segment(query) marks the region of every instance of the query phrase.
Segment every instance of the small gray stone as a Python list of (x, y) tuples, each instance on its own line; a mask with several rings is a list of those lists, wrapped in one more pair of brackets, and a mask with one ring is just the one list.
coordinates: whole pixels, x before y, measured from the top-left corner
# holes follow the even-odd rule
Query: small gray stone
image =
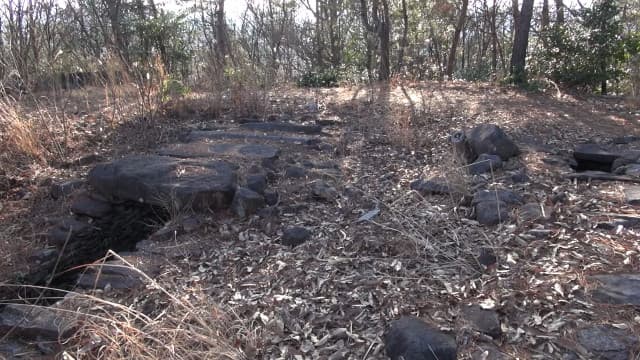
[(260, 194), (264, 194), (267, 186), (267, 177), (263, 174), (253, 174), (247, 176), (246, 183), (246, 187), (251, 190), (255, 192)]
[(514, 173), (513, 173), (510, 178), (513, 183), (525, 183), (530, 181), (530, 179), (528, 175), (523, 171), (518, 171)]
[(494, 202), (497, 200), (506, 203), (510, 205), (518, 205), (523, 203), (523, 200), (521, 196), (510, 190), (504, 189), (499, 189), (495, 190), (481, 190), (475, 194), (472, 200), (472, 204), (476, 204), (482, 202), (492, 201)]
[(272, 206), (276, 205), (279, 201), (279, 196), (278, 192), (274, 191), (266, 191), (264, 195), (265, 201), (268, 206)]
[(464, 306), (461, 313), (463, 320), (468, 322), (474, 330), (487, 334), (495, 338), (499, 337), (502, 333), (500, 321), (496, 311), (483, 309), (477, 305), (470, 306)]
[(640, 205), (640, 186), (634, 185), (632, 186), (626, 186), (624, 189), (625, 200), (627, 204), (634, 205)]
[(486, 201), (478, 203), (475, 206), (476, 219), (480, 224), (489, 226), (498, 224), (506, 221), (509, 219), (509, 215), (508, 208), (506, 203), (502, 201), (497, 201)]
[(240, 217), (246, 217), (254, 214), (261, 208), (265, 206), (265, 201), (263, 196), (249, 189), (242, 187), (237, 187), (231, 206), (232, 210)]
[(496, 155), (484, 154), (480, 154), (474, 163), (468, 166), (468, 170), (469, 174), (474, 175), (482, 174), (502, 168), (502, 161), (500, 156)]
[(488, 267), (497, 263), (497, 258), (493, 249), (488, 247), (482, 247), (479, 252), (478, 261), (481, 264)]
[(80, 188), (85, 184), (85, 180), (70, 180), (65, 182), (57, 184), (53, 184), (50, 189), (50, 195), (53, 199), (57, 199), (71, 195), (74, 191)]
[(624, 175), (630, 176), (633, 177), (640, 177), (640, 164), (637, 164), (633, 163), (635, 164), (630, 164), (625, 166), (624, 169)]
[(411, 181), (410, 188), (416, 191), (423, 195), (434, 194), (444, 195), (453, 193), (451, 189), (444, 180), (445, 179), (435, 178), (436, 179), (425, 180), (419, 179), (412, 182)]
[(616, 137), (612, 139), (612, 142), (619, 145), (628, 144), (632, 142), (637, 141), (640, 139), (638, 136), (629, 135), (625, 135), (627, 136)]
[(536, 221), (542, 219), (549, 219), (551, 214), (552, 208), (542, 205), (538, 203), (528, 203), (521, 206), (518, 211), (518, 217), (520, 221), (525, 222), (529, 222)]
[(294, 247), (299, 245), (303, 243), (311, 237), (311, 234), (309, 230), (303, 227), (299, 226), (295, 226), (286, 229), (283, 234), (281, 240), (281, 244), (284, 245)]
[(513, 359), (507, 355), (500, 351), (495, 345), (482, 343), (478, 345), (478, 349), (474, 351), (471, 355), (471, 360), (504, 360)]
[(319, 180), (312, 183), (312, 194), (315, 198), (326, 201), (333, 201), (338, 198), (339, 194), (337, 190), (333, 187), (328, 184), (325, 181)]
[(285, 177), (288, 178), (304, 178), (306, 175), (306, 171), (304, 168), (297, 166), (289, 166), (285, 171)]
[(552, 230), (548, 229), (531, 229), (526, 233), (529, 235), (537, 239), (542, 239), (547, 238), (552, 234)]
[(392, 360), (457, 360), (457, 345), (454, 338), (427, 324), (418, 318), (406, 316), (391, 322), (390, 326), (384, 338), (385, 348), (387, 356)]

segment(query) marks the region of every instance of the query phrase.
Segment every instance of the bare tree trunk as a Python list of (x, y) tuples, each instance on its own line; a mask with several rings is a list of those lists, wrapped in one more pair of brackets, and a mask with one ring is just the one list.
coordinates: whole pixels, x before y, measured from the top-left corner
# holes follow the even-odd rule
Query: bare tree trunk
[(226, 57), (228, 49), (226, 27), (227, 29), (225, 18), (225, 12), (224, 8), (225, 4), (225, 0), (218, 0), (218, 6), (216, 10), (215, 34), (216, 42), (216, 56), (219, 68), (223, 69), (226, 64)]
[(380, 53), (379, 76), (379, 80), (384, 81), (390, 79), (390, 28), (391, 24), (388, 0), (381, 0), (382, 4), (382, 19), (379, 23), (379, 28), (378, 32), (380, 41), (379, 49)]
[(462, 6), (461, 11), (459, 15), (458, 21), (456, 25), (449, 54), (446, 70), (446, 74), (450, 80), (455, 69), (456, 57), (457, 48), (461, 31), (464, 26), (466, 20), (468, 4), (468, 0), (462, 0)]
[[(366, 31), (377, 35), (379, 42), (378, 46), (380, 59), (379, 70), (378, 76), (380, 81), (388, 80), (390, 75), (390, 60), (389, 56), (390, 38), (390, 18), (388, 0), (372, 0), (372, 23), (369, 22), (367, 0), (360, 0), (360, 13), (363, 25)], [(367, 65), (369, 74), (371, 74), (371, 54), (368, 48)], [(382, 5), (382, 20), (380, 17), (380, 1)], [(371, 42), (367, 41), (367, 46), (371, 47)], [(369, 37), (365, 35), (365, 40)]]
[(401, 10), (403, 22), (403, 32), (398, 55), (398, 59), (396, 67), (396, 72), (399, 73), (403, 67), (404, 57), (404, 53), (405, 49), (408, 45), (409, 19), (407, 11), (406, 0), (401, 0)]
[(510, 73), (514, 83), (526, 83), (526, 75), (525, 71), (526, 63), (526, 58), (530, 26), (533, 10), (533, 6), (534, 0), (523, 0), (522, 7), (519, 18), (518, 25), (515, 30), (514, 41), (512, 52)]
[(563, 0), (555, 0), (556, 21), (556, 25), (560, 25), (564, 24), (565, 18), (564, 13), (564, 9)]
[(112, 44), (120, 57), (127, 65), (130, 65), (130, 60), (125, 41), (123, 31), (122, 33), (121, 15), (123, 12), (121, 0), (107, 0), (109, 1), (104, 1), (107, 8), (107, 13), (110, 23), (111, 28)]
[(542, 29), (547, 29), (550, 23), (549, 6), (549, 0), (543, 0), (542, 14), (541, 19), (541, 25)]
[(491, 65), (492, 71), (495, 75), (497, 72), (497, 66), (498, 48), (499, 44), (498, 43), (498, 39), (496, 27), (497, 15), (497, 1), (494, 1), (490, 16), (490, 26), (492, 42), (492, 54)]

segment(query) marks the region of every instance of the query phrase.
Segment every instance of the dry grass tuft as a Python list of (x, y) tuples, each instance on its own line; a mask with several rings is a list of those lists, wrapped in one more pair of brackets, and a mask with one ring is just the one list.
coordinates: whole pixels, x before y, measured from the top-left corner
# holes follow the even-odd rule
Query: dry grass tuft
[(412, 190), (391, 203), (383, 204), (384, 213), (388, 214), (379, 221), (373, 222), (383, 229), (401, 236), (393, 237), (405, 243), (406, 250), (428, 260), (426, 269), (435, 279), (448, 280), (453, 275), (465, 277), (478, 275), (482, 270), (477, 260), (480, 248), (495, 248), (501, 245), (491, 241), (490, 238), (480, 226), (474, 226), (472, 222), (457, 214), (456, 209), (436, 203)]
[[(154, 359), (213, 359), (240, 360), (252, 358), (259, 347), (256, 334), (230, 311), (226, 312), (211, 301), (201, 290), (181, 288), (178, 284), (167, 284), (163, 286), (114, 253), (110, 251), (105, 257), (114, 257), (124, 262), (124, 266), (137, 272), (147, 285), (144, 296), (137, 296), (132, 305), (122, 305), (116, 300), (108, 300), (95, 293), (85, 293), (69, 291), (62, 301), (45, 309), (57, 312), (61, 319), (71, 320), (76, 323), (73, 333), (70, 337), (62, 341), (62, 359)], [(39, 290), (48, 290), (40, 286)]]
[(0, 144), (2, 147), (2, 156), (9, 159), (24, 158), (42, 163), (45, 161), (45, 149), (39, 137), (37, 126), (30, 117), (24, 116), (26, 115), (18, 103), (9, 98), (0, 99), (0, 137), (1, 135)]

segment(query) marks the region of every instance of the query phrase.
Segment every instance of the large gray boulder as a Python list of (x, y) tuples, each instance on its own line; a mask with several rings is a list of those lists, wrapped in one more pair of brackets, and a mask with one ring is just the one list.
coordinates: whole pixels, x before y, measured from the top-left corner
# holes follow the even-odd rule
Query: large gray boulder
[(467, 136), (468, 141), (475, 154), (484, 154), (498, 155), (501, 159), (506, 160), (512, 157), (519, 155), (520, 151), (516, 144), (506, 134), (501, 128), (493, 124), (481, 124), (468, 131)]
[(229, 206), (235, 192), (236, 182), (236, 172), (234, 166), (226, 162), (201, 159), (182, 159), (153, 155), (134, 155), (109, 163), (100, 164), (90, 171), (88, 178), (89, 183), (102, 195), (111, 200), (130, 200), (158, 206), (166, 206), (170, 204), (177, 207), (189, 206), (195, 209), (220, 208), (225, 208)]
[(457, 356), (457, 346), (454, 338), (429, 325), (417, 318), (408, 316), (392, 322), (384, 338), (386, 354), (393, 360), (456, 360)]

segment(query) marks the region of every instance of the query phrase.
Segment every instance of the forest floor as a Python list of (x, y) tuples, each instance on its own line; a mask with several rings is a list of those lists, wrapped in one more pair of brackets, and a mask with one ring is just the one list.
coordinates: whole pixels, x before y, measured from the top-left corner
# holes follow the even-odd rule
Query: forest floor
[[(325, 140), (336, 149), (331, 153), (282, 151), (285, 163), (328, 162), (337, 165), (338, 172), (318, 170), (306, 180), (281, 178), (273, 187), (281, 195), (277, 213), (243, 220), (226, 214), (199, 215), (200, 225), (197, 230), (154, 245), (171, 253), (156, 279), (167, 291), (189, 299), (219, 304), (245, 324), (241, 345), (248, 358), (383, 359), (383, 335), (389, 321), (405, 314), (414, 314), (456, 335), (463, 359), (530, 359), (563, 358), (568, 352), (586, 358), (588, 353), (576, 340), (576, 330), (590, 324), (610, 324), (640, 334), (640, 320), (634, 307), (594, 304), (588, 295), (590, 274), (636, 272), (640, 269), (640, 236), (632, 229), (605, 229), (594, 226), (607, 212), (640, 216), (640, 207), (625, 204), (621, 182), (574, 182), (564, 176), (572, 170), (563, 159), (569, 158), (575, 145), (586, 142), (604, 143), (616, 137), (640, 134), (640, 113), (619, 99), (570, 94), (531, 93), (490, 84), (421, 82), (402, 85), (347, 87), (314, 90), (291, 88), (275, 91), (267, 98), (265, 113), (293, 121), (320, 120), (327, 124)], [(67, 99), (72, 108), (66, 121), (73, 139), (69, 159), (86, 158), (87, 153), (99, 155), (87, 161), (23, 167), (0, 184), (0, 281), (14, 281), (28, 264), (29, 253), (43, 245), (46, 227), (68, 213), (68, 202), (50, 199), (50, 185), (63, 179), (82, 178), (97, 161), (114, 159), (128, 153), (148, 152), (161, 144), (174, 142), (188, 130), (232, 125), (238, 116), (230, 109), (212, 121), (203, 109), (192, 109), (177, 117), (106, 122), (110, 109), (98, 90), (89, 90)], [(441, 176), (462, 189), (474, 187), (474, 181), (455, 162), (447, 139), (452, 131), (484, 123), (498, 124), (524, 151), (504, 169), (486, 176), (490, 188), (507, 187), (551, 210), (549, 217), (530, 222), (513, 213), (511, 221), (489, 228), (466, 218), (470, 211), (447, 196), (421, 196), (408, 187), (412, 180)], [(469, 328), (463, 308), (471, 303), (493, 311), (500, 318), (500, 334), (494, 338)], [(334, 201), (318, 201), (309, 194), (310, 177), (330, 179), (341, 195)], [(295, 249), (278, 244), (285, 227), (299, 224), (311, 230), (312, 238)], [(140, 305), (155, 295), (143, 289), (133, 293), (100, 294)], [(498, 264), (487, 268), (478, 262), (481, 248), (494, 250)], [(525, 170), (530, 180), (519, 185), (509, 181), (509, 169)], [(358, 221), (359, 217), (377, 208), (380, 212), (370, 221)], [(548, 236), (534, 238), (529, 230), (548, 230)], [(94, 100), (86, 101), (90, 92), (96, 91)]]

